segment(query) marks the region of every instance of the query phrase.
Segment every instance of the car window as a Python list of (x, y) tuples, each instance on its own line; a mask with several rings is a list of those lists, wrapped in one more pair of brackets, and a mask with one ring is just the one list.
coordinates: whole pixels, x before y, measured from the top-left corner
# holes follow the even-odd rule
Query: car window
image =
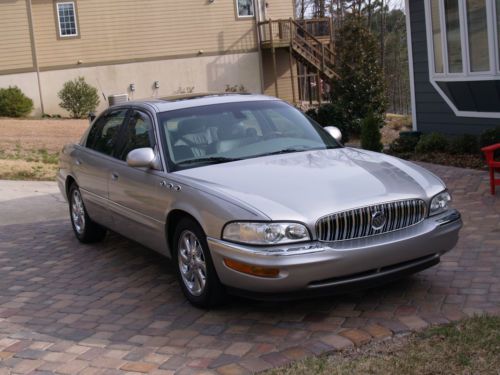
[(134, 149), (148, 147), (155, 148), (155, 141), (152, 123), (150, 117), (146, 114), (136, 110), (134, 110), (125, 128), (123, 146), (116, 156), (122, 160), (126, 160), (128, 153)]
[(215, 163), (261, 156), (276, 153), (298, 152), (310, 150), (317, 150), (341, 147), (341, 146), (318, 125), (312, 122), (298, 110), (282, 101), (251, 101), (228, 103), (223, 103), (163, 112), (158, 115), (160, 135), (165, 141), (167, 154), (166, 158), (170, 168), (176, 170), (204, 165), (211, 162)]
[(283, 135), (295, 137), (299, 137), (306, 136), (306, 134), (309, 130), (308, 128), (304, 128), (301, 124), (294, 120), (294, 113), (286, 110), (286, 108), (271, 108), (263, 110), (263, 112), (266, 117), (272, 125), (273, 131)]
[(87, 137), (86, 147), (105, 154), (108, 155), (113, 155), (115, 145), (118, 138), (118, 134), (121, 126), (125, 120), (127, 109), (121, 109), (119, 110), (111, 111), (99, 118), (93, 125)]

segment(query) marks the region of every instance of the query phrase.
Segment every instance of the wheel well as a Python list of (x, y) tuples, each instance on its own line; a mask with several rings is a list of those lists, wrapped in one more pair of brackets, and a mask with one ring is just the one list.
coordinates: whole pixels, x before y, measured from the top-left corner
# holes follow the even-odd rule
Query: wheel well
[(166, 232), (168, 246), (171, 252), (173, 248), (173, 237), (177, 223), (183, 218), (189, 218), (199, 224), (199, 222), (191, 215), (185, 211), (177, 209), (173, 210), (168, 214), (166, 222)]
[(65, 187), (66, 193), (66, 197), (69, 198), (69, 190), (72, 184), (77, 182), (75, 180), (72, 176), (68, 176), (66, 179)]

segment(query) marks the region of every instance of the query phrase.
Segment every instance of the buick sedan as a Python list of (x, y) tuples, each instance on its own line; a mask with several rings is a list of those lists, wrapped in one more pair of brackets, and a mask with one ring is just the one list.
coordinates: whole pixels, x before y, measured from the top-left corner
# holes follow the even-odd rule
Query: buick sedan
[(288, 104), (277, 99), (259, 95), (213, 94), (169, 99), (128, 102), (111, 107), (95, 119), (79, 143), (67, 145), (62, 149), (58, 182), (62, 194), (68, 200), (71, 223), (76, 236), (83, 244), (102, 240), (110, 229), (172, 258), (183, 294), (194, 305), (208, 307), (220, 303), (228, 292), (255, 298), (294, 298), (349, 291), (354, 288), (371, 287), (438, 264), (441, 256), (455, 246), (462, 223), (458, 212), (450, 207), (451, 196), (442, 180), (420, 166), (387, 155), (342, 146), (340, 131), (334, 127), (322, 127)]

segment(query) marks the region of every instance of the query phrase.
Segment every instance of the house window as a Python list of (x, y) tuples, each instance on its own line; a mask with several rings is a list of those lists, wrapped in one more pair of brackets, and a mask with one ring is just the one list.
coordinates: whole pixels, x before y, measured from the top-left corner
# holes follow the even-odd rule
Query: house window
[(253, 0), (236, 0), (237, 12), (239, 18), (255, 17), (254, 16), (254, 11)]
[(471, 73), (472, 72), (490, 71), (488, 48), (488, 31), (486, 7), (486, 0), (467, 0), (467, 22), (469, 46), (470, 66)]
[(59, 31), (59, 35), (61, 38), (68, 37), (74, 37), (78, 36), (78, 32), (76, 16), (75, 3), (73, 2), (61, 2), (56, 4), (57, 6), (57, 12)]
[(447, 39), (448, 65), (448, 69), (450, 73), (461, 73), (463, 70), (462, 57), (461, 38), (459, 6), (459, 0), (445, 0), (446, 37)]
[(443, 73), (443, 53), (441, 32), (440, 17), (439, 4), (439, 0), (432, 0), (431, 3), (432, 30), (433, 47), (434, 59), (435, 63), (434, 66), (436, 73)]
[(452, 109), (456, 116), (490, 118), (500, 118), (500, 98), (498, 94), (500, 87), (500, 0), (424, 0), (425, 10), (427, 48), (429, 67), (429, 81), (436, 91)]
[[(500, 68), (500, 54), (499, 49), (500, 45), (500, 0), (425, 0), (427, 34), (429, 54), (429, 65), (433, 76), (440, 80), (456, 80), (462, 77), (470, 79), (477, 77), (484, 79), (498, 79)], [(499, 43), (498, 47), (495, 47), (495, 42)]]

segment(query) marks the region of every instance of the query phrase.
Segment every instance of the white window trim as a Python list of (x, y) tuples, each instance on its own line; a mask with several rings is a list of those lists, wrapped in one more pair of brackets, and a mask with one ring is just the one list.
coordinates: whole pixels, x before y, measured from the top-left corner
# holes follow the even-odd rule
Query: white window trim
[(417, 123), (416, 100), (415, 93), (414, 70), (413, 57), (413, 48), (411, 28), (411, 24), (410, 9), (409, 0), (405, 0), (406, 25), (407, 39), (407, 46), (409, 70), (410, 82), (411, 113), (412, 115), (412, 130), (416, 132), (418, 128)]
[[(68, 1), (66, 2), (57, 2), (56, 4), (56, 8), (57, 12), (56, 12), (59, 36), (61, 38), (71, 38), (78, 37), (79, 35), (78, 21), (77, 16), (76, 5), (74, 1)], [(69, 5), (67, 4), (71, 4), (73, 8), (74, 19), (75, 23), (75, 29), (76, 33), (74, 34), (66, 35), (62, 35), (61, 24), (60, 20), (59, 9), (60, 5)]]
[(238, 19), (250, 19), (255, 18), (255, 2), (252, 0), (251, 1), (252, 3), (253, 15), (240, 15), (239, 12), (239, 7), (238, 0), (235, 0), (236, 14)]
[(486, 0), (487, 25), (490, 67), (490, 71), (480, 72), (470, 72), (469, 49), (466, 10), (466, 0), (459, 0), (460, 27), (461, 33), (462, 64), (463, 66), (462, 73), (450, 73), (448, 63), (448, 48), (445, 17), (444, 10), (444, 0), (439, 0), (442, 53), (443, 63), (443, 73), (435, 73), (431, 11), (430, 0), (424, 0), (426, 28), (429, 75), (429, 81), (438, 93), (452, 110), (457, 117), (496, 118), (500, 118), (500, 112), (492, 112), (460, 111), (437, 84), (437, 81), (447, 82), (466, 81), (477, 81), (500, 80), (500, 63), (497, 51), (498, 39), (496, 23), (495, 0)]

